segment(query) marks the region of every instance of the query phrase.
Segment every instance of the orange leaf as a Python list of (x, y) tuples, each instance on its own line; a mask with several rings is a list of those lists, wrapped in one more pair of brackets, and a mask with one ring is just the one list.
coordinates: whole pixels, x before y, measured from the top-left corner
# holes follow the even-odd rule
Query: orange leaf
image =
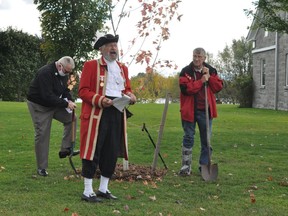
[(271, 177), (270, 175), (267, 179), (268, 181), (272, 181), (273, 179), (272, 175)]
[(255, 195), (252, 193), (250, 193), (250, 197), (251, 203), (255, 203), (256, 202)]

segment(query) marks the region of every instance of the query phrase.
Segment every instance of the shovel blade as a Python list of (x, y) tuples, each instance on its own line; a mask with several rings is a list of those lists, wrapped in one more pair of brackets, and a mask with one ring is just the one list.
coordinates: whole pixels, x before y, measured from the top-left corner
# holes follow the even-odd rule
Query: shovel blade
[(210, 166), (208, 165), (201, 165), (201, 173), (202, 177), (204, 180), (205, 181), (215, 181), (217, 180), (218, 172), (218, 165), (216, 164), (210, 164)]

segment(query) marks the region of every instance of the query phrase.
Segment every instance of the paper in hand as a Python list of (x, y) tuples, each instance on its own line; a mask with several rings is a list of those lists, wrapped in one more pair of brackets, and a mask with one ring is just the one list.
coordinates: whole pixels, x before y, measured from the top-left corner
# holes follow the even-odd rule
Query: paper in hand
[[(68, 113), (72, 113), (72, 110), (69, 108), (65, 108)], [(63, 99), (68, 102), (68, 99), (66, 98)]]
[(129, 96), (124, 94), (121, 98), (117, 98), (113, 99), (113, 106), (117, 108), (120, 112), (124, 112), (123, 111), (126, 105), (128, 105), (130, 102), (130, 98)]

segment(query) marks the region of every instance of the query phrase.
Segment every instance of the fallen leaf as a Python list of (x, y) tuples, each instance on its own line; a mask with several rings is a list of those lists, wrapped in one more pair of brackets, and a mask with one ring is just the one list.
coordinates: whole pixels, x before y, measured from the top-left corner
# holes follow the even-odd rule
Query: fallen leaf
[(272, 181), (273, 179), (272, 175), (271, 177), (270, 175), (267, 179), (268, 181)]
[(254, 190), (258, 190), (258, 187), (255, 185), (251, 186), (250, 188)]
[(250, 197), (251, 203), (255, 203), (256, 201), (254, 193), (250, 193)]
[(127, 205), (125, 205), (124, 208), (125, 211), (129, 211), (129, 206)]
[(156, 196), (154, 195), (155, 196), (151, 196), (148, 198), (152, 201), (156, 201)]
[(136, 198), (130, 195), (128, 195), (127, 194), (126, 199), (129, 200), (135, 199)]
[(64, 212), (68, 212), (69, 210), (70, 209), (66, 207), (65, 209), (64, 207)]
[(155, 182), (151, 182), (152, 188), (155, 188), (153, 189), (157, 188), (157, 184)]
[(113, 210), (113, 213), (116, 214), (120, 214), (122, 213), (118, 210)]
[(138, 189), (138, 193), (143, 194), (146, 192), (139, 190)]

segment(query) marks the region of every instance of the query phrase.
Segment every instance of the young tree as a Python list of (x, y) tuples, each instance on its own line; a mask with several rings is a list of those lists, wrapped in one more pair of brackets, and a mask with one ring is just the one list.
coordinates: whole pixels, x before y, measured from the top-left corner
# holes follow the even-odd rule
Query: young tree
[[(176, 18), (179, 22), (182, 16), (176, 12), (181, 1), (179, 0), (138, 0), (138, 2), (134, 0), (128, 4), (128, 0), (110, 0), (109, 7), (110, 14), (109, 25), (115, 34), (127, 32), (128, 29), (130, 39), (129, 37), (124, 40), (130, 41), (127, 49), (121, 47), (121, 61), (125, 62), (128, 66), (135, 62), (137, 64), (144, 64), (146, 69), (145, 72), (150, 74), (158, 70), (156, 69), (165, 67), (177, 69), (177, 65), (174, 64), (172, 60), (166, 59), (162, 60), (157, 58), (164, 42), (170, 38), (169, 26)], [(122, 28), (121, 27), (122, 22), (127, 22), (129, 19), (129, 28), (127, 25)], [(120, 14), (115, 18), (116, 13)]]
[(22, 101), (26, 98), (26, 94), (31, 81), (35, 73), (39, 67), (43, 65), (46, 61), (43, 54), (40, 49), (41, 39), (36, 36), (33, 36), (11, 28), (12, 27), (8, 27), (6, 31), (0, 31), (0, 98), (5, 101)]
[(255, 10), (247, 9), (244, 10), (247, 16), (253, 17), (254, 19), (254, 26), (252, 26), (252, 28), (256, 28), (260, 27), (272, 32), (276, 32), (275, 31), (283, 33), (288, 33), (288, 24), (287, 17), (286, 13), (288, 12), (288, 1), (286, 0), (260, 0), (253, 2), (253, 3), (257, 9), (255, 12)]

